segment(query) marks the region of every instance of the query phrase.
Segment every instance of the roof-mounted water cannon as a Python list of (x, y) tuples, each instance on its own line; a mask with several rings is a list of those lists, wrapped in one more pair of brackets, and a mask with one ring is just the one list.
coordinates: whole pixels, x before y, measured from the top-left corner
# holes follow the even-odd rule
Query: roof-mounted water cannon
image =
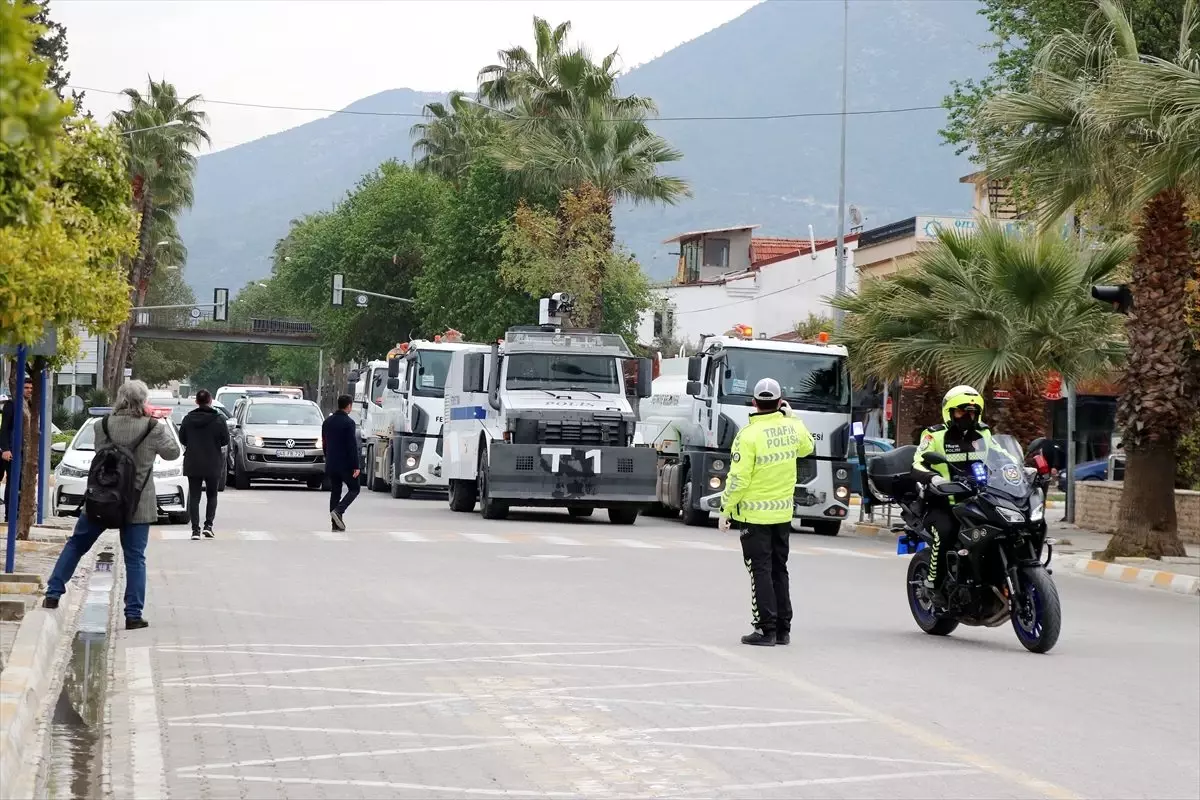
[(539, 325), (561, 328), (563, 324), (563, 317), (567, 316), (573, 311), (574, 298), (567, 292), (556, 292), (548, 298), (541, 298), (539, 305)]

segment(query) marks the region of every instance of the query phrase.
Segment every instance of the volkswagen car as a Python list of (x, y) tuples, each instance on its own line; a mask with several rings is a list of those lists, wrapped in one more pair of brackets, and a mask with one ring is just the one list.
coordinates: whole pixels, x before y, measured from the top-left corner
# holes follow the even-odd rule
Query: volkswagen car
[[(56, 484), (52, 493), (52, 512), (58, 516), (74, 516), (79, 514), (83, 503), (90, 465), (95, 453), (95, 433), (101, 418), (111, 412), (110, 408), (90, 408), (91, 416), (80, 428), (70, 443), (57, 443), (51, 448), (63, 455), (54, 472)], [(188, 522), (188, 485), (183, 473), (182, 451), (179, 457), (168, 461), (156, 455), (153, 471), (153, 479), (159, 516), (175, 523)], [(179, 445), (177, 429), (171, 421), (169, 408), (149, 408), (150, 414), (166, 427), (172, 439)]]
[(280, 396), (251, 396), (241, 399), (235, 410), (230, 449), (231, 474), (230, 479), (237, 489), (249, 489), (252, 481), (262, 479), (288, 479), (304, 481), (310, 488), (317, 489), (322, 485), (325, 466), (321, 438), (321, 429), (324, 419), (318, 406), (310, 401), (292, 399)]

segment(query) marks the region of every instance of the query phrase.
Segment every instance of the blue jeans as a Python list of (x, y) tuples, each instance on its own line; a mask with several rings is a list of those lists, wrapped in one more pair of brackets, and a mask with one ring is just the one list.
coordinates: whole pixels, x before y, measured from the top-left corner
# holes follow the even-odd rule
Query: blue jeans
[[(120, 540), (123, 551), (126, 570), (125, 616), (128, 620), (142, 618), (146, 584), (146, 568), (145, 553), (149, 536), (149, 523), (132, 523), (120, 529)], [(59, 598), (66, 592), (66, 584), (73, 576), (79, 562), (90, 550), (105, 529), (89, 520), (82, 512), (71, 536), (66, 542), (48, 582), (46, 597)]]

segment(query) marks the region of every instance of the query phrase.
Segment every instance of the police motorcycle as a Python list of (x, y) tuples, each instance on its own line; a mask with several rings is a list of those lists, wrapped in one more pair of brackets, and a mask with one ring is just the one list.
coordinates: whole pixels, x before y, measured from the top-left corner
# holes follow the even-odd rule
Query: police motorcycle
[[(947, 464), (952, 479), (929, 484), (918, 480), (912, 469), (916, 446), (902, 447), (871, 459), (866, 467), (869, 502), (899, 504), (904, 525), (893, 528), (898, 533), (897, 554), (912, 554), (907, 572), (906, 592), (911, 612), (919, 628), (930, 635), (947, 636), (960, 625), (997, 627), (1010, 620), (1019, 642), (1030, 652), (1046, 653), (1056, 645), (1061, 629), (1061, 604), (1049, 567), (1054, 541), (1046, 537), (1045, 500), (1051, 470), (1040, 452), (1045, 440), (1035, 440), (1025, 455), (1013, 437), (995, 436), (983, 460), (958, 465), (935, 453), (923, 455), (925, 465)], [(936, 606), (924, 584), (929, 571), (933, 538), (923, 525), (925, 499), (930, 493), (954, 499), (952, 511), (959, 523), (958, 541), (947, 552), (943, 589), (945, 608)], [(1036, 463), (1034, 467), (1022, 467), (1028, 457)]]

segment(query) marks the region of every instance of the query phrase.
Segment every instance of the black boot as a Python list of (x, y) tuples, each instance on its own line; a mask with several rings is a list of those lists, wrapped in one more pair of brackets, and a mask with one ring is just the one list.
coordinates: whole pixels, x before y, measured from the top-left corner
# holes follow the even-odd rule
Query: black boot
[(760, 629), (756, 629), (751, 633), (746, 635), (741, 638), (741, 642), (748, 645), (772, 647), (776, 645), (776, 637), (774, 631), (764, 631)]
[(776, 644), (785, 646), (790, 644), (790, 632), (778, 631), (776, 633)]

